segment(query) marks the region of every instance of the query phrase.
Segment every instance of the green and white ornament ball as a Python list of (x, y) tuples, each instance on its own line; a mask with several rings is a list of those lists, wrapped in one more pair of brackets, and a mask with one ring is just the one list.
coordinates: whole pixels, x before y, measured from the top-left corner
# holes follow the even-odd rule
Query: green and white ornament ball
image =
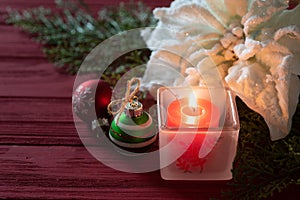
[(142, 148), (150, 145), (155, 142), (157, 135), (156, 137), (157, 132), (156, 127), (151, 116), (147, 112), (143, 111), (143, 105), (139, 102), (137, 100), (133, 100), (133, 102), (126, 103), (125, 110), (117, 115), (112, 122), (109, 132), (109, 136), (113, 143), (119, 146), (126, 148)]

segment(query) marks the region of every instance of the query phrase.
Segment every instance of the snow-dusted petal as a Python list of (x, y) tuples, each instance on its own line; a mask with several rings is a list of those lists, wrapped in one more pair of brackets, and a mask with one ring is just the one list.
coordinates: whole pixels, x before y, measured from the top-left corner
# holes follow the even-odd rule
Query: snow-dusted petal
[(200, 28), (200, 30), (206, 27), (214, 28), (216, 31), (220, 32), (224, 32), (225, 28), (207, 9), (199, 5), (195, 4), (190, 4), (192, 5), (185, 5), (179, 8), (159, 8), (154, 10), (154, 16), (158, 19), (164, 24), (165, 24), (171, 29), (175, 28), (180, 30), (185, 29), (189, 32), (194, 33), (196, 33)]
[[(160, 51), (152, 54), (149, 61), (148, 65), (152, 67), (151, 68), (147, 68), (144, 76), (142, 82), (143, 82), (143, 86), (141, 86), (149, 89), (147, 90), (151, 90), (156, 89), (157, 85), (161, 85), (168, 86), (173, 85), (176, 79), (180, 78), (180, 74), (176, 68), (177, 65), (179, 68), (180, 62), (180, 57), (174, 54), (170, 55), (171, 53), (165, 51)], [(171, 55), (172, 56), (177, 59), (170, 60)], [(155, 94), (155, 91), (152, 93)]]
[(225, 4), (229, 14), (232, 16), (233, 16), (237, 15), (241, 17), (245, 15), (247, 12), (248, 7), (248, 3), (247, 0), (224, 0)]
[[(300, 23), (299, 18), (300, 20), (300, 7), (298, 4), (298, 6), (291, 10), (284, 10), (280, 12), (278, 12), (269, 20), (264, 22), (261, 26), (267, 27), (271, 27), (275, 30), (277, 30), (283, 27), (285, 27), (291, 25), (295, 25), (299, 28)], [(258, 28), (261, 28), (259, 25)]]
[(300, 6), (298, 5), (297, 7), (291, 10), (285, 10), (280, 13), (276, 15), (271, 19), (263, 24), (263, 28), (271, 30), (268, 33), (270, 37), (274, 38), (275, 41), (279, 44), (288, 48), (290, 52), (291, 51), (294, 56), (293, 58), (293, 62), (291, 65), (293, 73), (297, 75), (300, 75), (300, 23)]
[(300, 39), (298, 40), (292, 39), (292, 38), (288, 36), (283, 36), (285, 37), (280, 38), (280, 40), (278, 40), (278, 43), (287, 47), (291, 51), (293, 56), (293, 60), (291, 64), (292, 73), (296, 75), (300, 75), (300, 47)]
[(222, 24), (227, 25), (229, 24), (231, 16), (229, 16), (227, 12), (226, 7), (223, 0), (211, 0), (203, 2), (207, 4), (207, 6), (211, 12)]
[(255, 62), (245, 61), (241, 61), (236, 64), (229, 69), (228, 74), (229, 75), (224, 78), (232, 90), (246, 102), (249, 105), (247, 106), (251, 105), (253, 109), (254, 108), (256, 107), (256, 96), (263, 91), (266, 85), (263, 80), (265, 79), (266, 69), (265, 69), (259, 64)]
[[(299, 86), (299, 79), (291, 81), (291, 71), (289, 67), (289, 63), (291, 59), (290, 55), (285, 57), (277, 57), (278, 61), (272, 61), (272, 65), (278, 63), (278, 67), (271, 67), (270, 69), (262, 64), (258, 64), (257, 62), (240, 62), (236, 65), (230, 68), (228, 75), (225, 79), (230, 87), (249, 107), (263, 116), (268, 125), (271, 132), (271, 139), (274, 140), (280, 139), (286, 136), (289, 132), (291, 124), (292, 115), (294, 114), (299, 94), (299, 89), (294, 89), (293, 94), (290, 94), (290, 88), (295, 88), (297, 83)], [(273, 53), (272, 59), (276, 60), (276, 57)]]
[(288, 1), (284, 0), (257, 0), (255, 1), (254, 1), (250, 9), (246, 15), (244, 15), (241, 22), (244, 26), (244, 31), (246, 35), (246, 36), (250, 34), (254, 31), (264, 22), (271, 19), (271, 18), (279, 13), (288, 7)]
[(220, 56), (211, 56), (205, 58), (199, 62), (196, 68), (197, 68), (198, 74), (199, 72), (201, 78), (199, 81), (199, 85), (205, 85), (209, 87), (217, 87), (215, 88), (222, 87), (223, 85), (223, 81), (222, 72), (221, 74), (217, 67), (217, 66), (221, 64), (223, 60), (225, 59)]

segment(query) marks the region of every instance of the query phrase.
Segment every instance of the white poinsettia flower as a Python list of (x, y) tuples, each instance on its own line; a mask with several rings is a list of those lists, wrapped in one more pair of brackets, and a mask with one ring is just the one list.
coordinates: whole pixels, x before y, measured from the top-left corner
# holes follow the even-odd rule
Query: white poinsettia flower
[[(170, 86), (175, 85), (184, 85), (219, 84), (220, 80), (234, 91), (249, 107), (263, 116), (269, 127), (272, 141), (285, 137), (291, 129), (291, 121), (297, 105), (300, 88), (300, 82), (298, 76), (300, 72), (300, 6), (287, 11), (288, 1), (282, 0), (176, 0), (167, 8), (158, 8), (154, 10), (154, 15), (159, 21), (157, 26), (152, 32), (144, 31), (143, 36), (147, 44), (153, 51), (143, 78), (143, 84), (150, 90), (154, 90), (160, 85)], [(215, 74), (217, 68), (219, 78)]]

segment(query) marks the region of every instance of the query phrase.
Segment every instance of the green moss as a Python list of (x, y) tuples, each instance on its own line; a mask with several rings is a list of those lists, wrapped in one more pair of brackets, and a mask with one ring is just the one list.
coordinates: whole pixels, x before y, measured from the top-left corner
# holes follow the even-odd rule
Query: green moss
[(230, 190), (224, 192), (223, 195), (228, 199), (240, 200), (269, 198), (275, 194), (282, 191), (292, 184), (296, 184), (300, 185), (300, 123), (300, 103), (293, 118), (293, 123), (291, 132), (286, 138), (272, 142), (270, 139), (268, 127), (261, 116), (248, 108), (242, 101), (238, 99), (237, 102), (241, 125), (239, 140), (238, 151), (233, 166), (233, 179), (229, 185), (231, 186)]

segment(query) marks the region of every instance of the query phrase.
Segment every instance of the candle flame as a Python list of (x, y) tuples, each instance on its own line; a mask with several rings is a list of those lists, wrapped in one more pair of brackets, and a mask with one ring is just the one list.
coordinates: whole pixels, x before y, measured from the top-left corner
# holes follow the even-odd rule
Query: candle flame
[(188, 103), (189, 105), (189, 107), (193, 108), (197, 108), (198, 107), (197, 103), (197, 99), (195, 95), (196, 94), (191, 93), (189, 97)]
[(192, 92), (189, 96), (188, 101), (188, 105), (185, 109), (184, 111), (185, 117), (185, 123), (191, 125), (197, 125), (199, 122), (199, 106), (198, 104), (196, 95), (193, 93)]

